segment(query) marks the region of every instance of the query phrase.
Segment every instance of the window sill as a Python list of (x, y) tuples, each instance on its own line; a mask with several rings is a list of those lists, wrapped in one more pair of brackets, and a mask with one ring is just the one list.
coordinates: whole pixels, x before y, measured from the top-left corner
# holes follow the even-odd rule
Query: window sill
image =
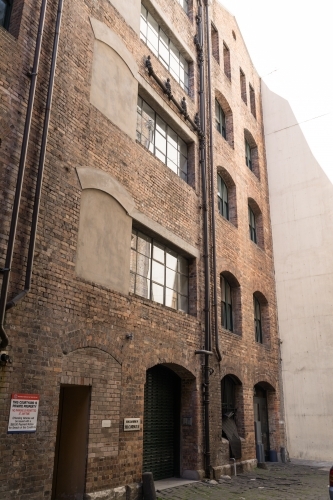
[(226, 223), (230, 226), (235, 230), (239, 229), (238, 228), (238, 226), (234, 224), (234, 223), (227, 219), (217, 210), (218, 215), (221, 220)]
[(145, 304), (158, 309), (163, 308), (163, 310), (168, 310), (166, 311), (172, 312), (176, 314), (180, 314), (182, 317), (191, 318), (196, 318), (196, 315), (188, 313), (185, 312), (177, 309), (177, 310), (170, 307), (146, 298), (136, 294), (132, 292), (129, 292), (129, 297), (134, 298), (140, 300), (142, 300)]
[(232, 336), (232, 338), (237, 338), (237, 340), (242, 340), (242, 334), (237, 333), (226, 329), (221, 326), (220, 325), (221, 331), (221, 333), (226, 334), (228, 334)]
[(266, 350), (266, 351), (270, 351), (271, 350), (271, 346), (270, 343), (260, 343), (256, 341), (255, 340), (255, 344), (261, 348), (262, 350), (262, 348)]

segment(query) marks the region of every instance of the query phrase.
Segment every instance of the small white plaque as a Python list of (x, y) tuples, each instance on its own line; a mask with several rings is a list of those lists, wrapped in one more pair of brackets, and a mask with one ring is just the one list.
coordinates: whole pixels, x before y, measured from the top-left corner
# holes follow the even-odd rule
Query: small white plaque
[(125, 418), (124, 421), (124, 431), (136, 431), (140, 430), (140, 418)]
[(111, 420), (102, 420), (102, 428), (112, 427), (111, 426)]

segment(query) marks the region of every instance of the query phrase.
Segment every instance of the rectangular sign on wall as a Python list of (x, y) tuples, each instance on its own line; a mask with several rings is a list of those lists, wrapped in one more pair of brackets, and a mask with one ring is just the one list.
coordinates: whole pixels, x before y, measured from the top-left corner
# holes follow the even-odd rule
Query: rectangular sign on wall
[(36, 432), (39, 403), (40, 398), (38, 394), (21, 394), (13, 393), (11, 397), (11, 403), (9, 420), (8, 425), (8, 433), (27, 433)]
[(135, 431), (140, 430), (140, 418), (125, 418), (124, 421), (124, 431)]

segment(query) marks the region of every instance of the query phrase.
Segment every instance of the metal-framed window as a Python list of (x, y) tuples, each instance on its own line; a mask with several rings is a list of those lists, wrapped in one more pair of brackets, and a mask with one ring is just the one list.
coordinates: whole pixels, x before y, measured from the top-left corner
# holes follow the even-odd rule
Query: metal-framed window
[(188, 261), (183, 257), (159, 242), (137, 230), (132, 229), (131, 248), (130, 281), (130, 291), (138, 295), (154, 301), (177, 310), (188, 313), (189, 278)]
[(221, 313), (222, 327), (232, 332), (233, 332), (233, 321), (232, 298), (232, 289), (229, 283), (226, 278), (221, 275), (221, 303), (222, 309)]
[(250, 207), (248, 207), (249, 223), (249, 231), (250, 239), (255, 243), (257, 243), (256, 224), (256, 220), (254, 212), (252, 211)]
[(254, 322), (255, 338), (256, 342), (261, 343), (263, 343), (262, 325), (261, 314), (261, 308), (260, 303), (256, 297), (254, 295), (253, 299), (254, 309)]
[(142, 98), (138, 95), (137, 114), (137, 140), (179, 176), (187, 182), (188, 168), (188, 164), (187, 155), (188, 157), (187, 145)]
[(186, 92), (189, 93), (189, 67), (188, 63), (176, 47), (164, 32), (145, 7), (141, 4), (140, 37), (166, 68)]
[(216, 128), (221, 135), (226, 139), (227, 138), (226, 131), (226, 120), (225, 113), (216, 98), (215, 100), (215, 118)]
[(177, 0), (178, 2), (186, 13), (188, 13), (188, 0)]
[(218, 173), (217, 177), (218, 199), (218, 209), (220, 214), (228, 220), (229, 220), (229, 213), (228, 194), (228, 190), (226, 185), (220, 175)]
[(12, 5), (12, 0), (0, 0), (0, 26), (2, 26), (6, 29), (10, 28), (9, 27), (10, 16)]
[(245, 156), (246, 164), (251, 171), (253, 170), (252, 165), (252, 155), (251, 148), (249, 144), (245, 138)]

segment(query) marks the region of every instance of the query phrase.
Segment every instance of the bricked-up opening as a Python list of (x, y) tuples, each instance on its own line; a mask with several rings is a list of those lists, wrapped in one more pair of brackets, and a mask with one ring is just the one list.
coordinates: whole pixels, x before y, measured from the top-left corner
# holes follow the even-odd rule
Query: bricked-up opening
[[(222, 436), (230, 441), (230, 436), (227, 429), (230, 425), (230, 421), (234, 422), (239, 437), (244, 435), (244, 414), (243, 391), (243, 387), (241, 381), (234, 375), (228, 373), (221, 381), (221, 396), (222, 418)], [(231, 443), (229, 446), (229, 458), (235, 458), (234, 448), (234, 447)], [(236, 450), (239, 448), (240, 455), (241, 455), (241, 442), (235, 443)], [(238, 456), (236, 458), (242, 458)]]
[(248, 214), (249, 234), (249, 238), (255, 243), (262, 249), (264, 250), (264, 237), (263, 218), (262, 213), (257, 203), (252, 198), (248, 198)]
[(241, 68), (240, 71), (240, 83), (241, 97), (243, 101), (247, 104), (247, 97), (246, 82), (246, 78), (244, 73)]
[(269, 306), (268, 302), (266, 298), (262, 292), (256, 291), (253, 295), (253, 306), (254, 328), (254, 335), (255, 341), (268, 347), (270, 346), (270, 321)]
[(251, 110), (252, 115), (256, 118), (256, 108), (255, 93), (254, 88), (253, 88), (250, 83), (249, 86), (250, 104)]
[(241, 301), (241, 290), (239, 282), (233, 274), (228, 271), (223, 271), (220, 276), (220, 291), (221, 307), (220, 311), (221, 317), (221, 325), (223, 329), (238, 335), (242, 335), (242, 324)]
[(24, 0), (0, 0), (0, 25), (9, 31), (13, 36), (17, 38), (19, 34), (20, 27), (22, 15)]
[(253, 136), (248, 129), (244, 129), (244, 144), (245, 162), (247, 166), (255, 175), (260, 180), (260, 174), (259, 159), (258, 148), (255, 140)]
[(224, 68), (224, 72), (230, 81), (231, 79), (231, 65), (230, 54), (230, 50), (226, 44), (227, 43), (223, 42), (223, 54)]
[(212, 54), (215, 59), (218, 63), (220, 63), (219, 50), (219, 36), (218, 31), (214, 24), (212, 22), (211, 24), (211, 38), (212, 50)]
[(216, 91), (215, 98), (215, 128), (232, 148), (234, 147), (234, 142), (233, 119), (233, 114), (230, 106), (228, 102), (222, 94), (218, 91)]
[[(237, 212), (237, 208), (236, 187), (235, 183), (230, 175), (225, 168), (219, 166), (217, 169), (217, 183), (218, 195), (217, 193), (218, 201), (218, 210), (221, 215), (231, 222), (234, 226), (238, 227)], [(221, 187), (219, 179), (226, 185), (227, 191), (228, 216), (227, 218), (224, 209), (224, 213), (220, 208), (222, 200), (222, 196)]]

